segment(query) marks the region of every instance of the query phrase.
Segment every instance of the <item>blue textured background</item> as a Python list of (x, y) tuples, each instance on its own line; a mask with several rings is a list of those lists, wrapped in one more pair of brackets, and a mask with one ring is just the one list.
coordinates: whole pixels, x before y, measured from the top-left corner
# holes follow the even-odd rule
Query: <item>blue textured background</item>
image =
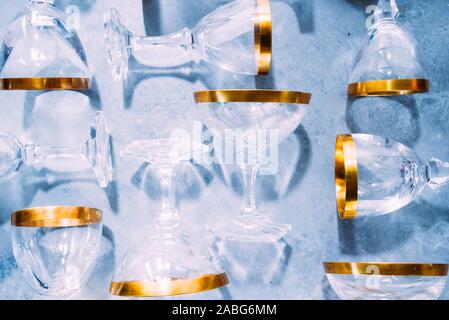
[[(324, 260), (449, 262), (449, 186), (433, 192), (427, 189), (417, 201), (400, 211), (383, 217), (343, 222), (338, 220), (335, 210), (333, 176), (333, 153), (335, 134), (347, 132), (365, 132), (391, 137), (412, 147), (425, 159), (433, 157), (449, 160), (449, 62), (448, 0), (397, 1), (401, 11), (401, 22), (409, 26), (423, 48), (432, 85), (432, 93), (401, 99), (365, 99), (349, 104), (345, 92), (353, 60), (365, 33), (366, 7), (375, 0), (286, 0), (273, 5), (273, 10), (281, 14), (283, 25), (275, 24), (274, 64), (270, 77), (257, 79), (221, 74), (155, 74), (134, 70), (128, 90), (112, 80), (104, 53), (102, 13), (115, 5), (127, 26), (136, 33), (153, 35), (170, 33), (186, 26), (193, 27), (201, 17), (227, 1), (195, 0), (96, 0), (57, 0), (56, 5), (63, 9), (69, 5), (79, 6), (81, 15), (80, 38), (85, 47), (90, 67), (95, 76), (96, 85), (88, 95), (74, 92), (40, 93), (0, 92), (0, 129), (17, 134), (22, 140), (56, 144), (76, 143), (86, 138), (90, 119), (98, 108), (105, 112), (113, 137), (116, 173), (114, 183), (106, 192), (98, 188), (89, 171), (67, 175), (53, 170), (24, 170), (13, 179), (0, 185), (0, 299), (39, 299), (25, 284), (15, 265), (10, 246), (9, 214), (18, 208), (46, 205), (84, 205), (102, 208), (105, 212), (105, 228), (101, 254), (94, 272), (79, 297), (89, 299), (109, 299), (107, 289), (114, 267), (128, 246), (140, 244), (133, 241), (146, 234), (145, 223), (150, 224), (159, 206), (159, 194), (151, 173), (138, 162), (117, 157), (119, 150), (135, 139), (163, 136), (173, 128), (189, 128), (194, 108), (191, 94), (194, 90), (221, 85), (304, 90), (313, 93), (312, 105), (304, 122), (280, 149), (280, 171), (275, 177), (263, 177), (258, 180), (259, 208), (277, 220), (293, 224), (294, 229), (284, 241), (276, 245), (226, 244), (224, 261), (232, 282), (227, 288), (183, 298), (268, 299), (336, 299), (325, 277), (321, 265)], [(183, 167), (176, 182), (183, 217), (194, 225), (225, 218), (237, 213), (242, 203), (240, 176), (231, 168), (199, 168)], [(25, 4), (24, 0), (2, 0), (0, 14), (0, 25), (7, 25)], [(441, 298), (449, 298), (447, 289)]]

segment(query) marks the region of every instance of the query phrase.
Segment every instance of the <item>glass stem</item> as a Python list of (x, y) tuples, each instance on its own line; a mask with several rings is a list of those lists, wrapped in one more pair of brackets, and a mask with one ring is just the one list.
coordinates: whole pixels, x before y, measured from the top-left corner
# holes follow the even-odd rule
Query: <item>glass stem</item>
[(86, 147), (85, 144), (81, 144), (67, 147), (57, 147), (53, 146), (41, 145), (31, 143), (24, 146), (24, 162), (29, 165), (36, 165), (45, 160), (59, 158), (70, 158), (74, 159), (79, 158), (85, 158), (85, 151)]
[(449, 163), (435, 158), (432, 158), (427, 164), (427, 169), (426, 171), (428, 183), (431, 188), (435, 189), (445, 184), (449, 183)]
[(175, 202), (175, 198), (174, 191), (172, 187), (172, 177), (174, 170), (174, 165), (159, 165), (156, 169), (160, 179), (160, 186), (162, 195), (161, 199), (162, 201), (162, 205), (158, 221), (159, 226), (163, 228), (169, 228), (171, 229), (180, 227), (180, 222), (181, 220), (176, 207)]
[(395, 19), (399, 16), (399, 12), (398, 7), (395, 0), (379, 0), (378, 3), (377, 8), (374, 14), (377, 22), (380, 20), (385, 19)]
[(257, 215), (256, 198), (256, 181), (257, 175), (261, 164), (241, 164), (240, 167), (242, 172), (245, 189), (245, 195), (246, 201), (245, 206), (242, 210), (243, 215)]
[(193, 36), (191, 31), (187, 28), (186, 28), (178, 32), (163, 36), (131, 36), (131, 46), (134, 57), (141, 63), (147, 66), (154, 67), (173, 67), (182, 65), (191, 62), (195, 57), (192, 53), (194, 46)]

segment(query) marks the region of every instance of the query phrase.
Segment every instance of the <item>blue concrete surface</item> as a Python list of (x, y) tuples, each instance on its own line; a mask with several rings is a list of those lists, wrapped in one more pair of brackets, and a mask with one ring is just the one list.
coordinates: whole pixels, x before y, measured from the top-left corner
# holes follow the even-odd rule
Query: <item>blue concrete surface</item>
[[(202, 76), (197, 73), (187, 76), (181, 74), (159, 75), (134, 71), (131, 89), (123, 90), (121, 84), (112, 81), (104, 52), (102, 15), (108, 8), (117, 7), (126, 24), (136, 33), (165, 34), (186, 26), (192, 27), (207, 13), (227, 1), (195, 0), (91, 0), (57, 0), (56, 5), (63, 8), (73, 4), (80, 8), (81, 20), (80, 37), (96, 80), (96, 88), (89, 96), (78, 93), (46, 93), (38, 95), (20, 92), (0, 92), (0, 129), (14, 133), (23, 139), (51, 143), (75, 143), (87, 136), (90, 119), (98, 108), (104, 111), (113, 135), (115, 171), (115, 182), (106, 192), (98, 188), (90, 173), (63, 175), (47, 170), (24, 170), (13, 179), (0, 185), (0, 299), (39, 299), (25, 284), (15, 265), (10, 246), (9, 213), (23, 207), (59, 204), (95, 206), (105, 210), (105, 227), (101, 256), (91, 277), (79, 297), (83, 299), (110, 299), (107, 290), (115, 264), (129, 247), (147, 231), (142, 225), (151, 223), (159, 206), (159, 195), (150, 177), (137, 173), (142, 163), (118, 157), (119, 150), (137, 138), (162, 137), (175, 128), (189, 128), (195, 109), (191, 95), (193, 91), (204, 88), (240, 86), (306, 90), (314, 94), (309, 114), (301, 125), (280, 148), (280, 169), (277, 175), (258, 179), (258, 199), (261, 210), (272, 215), (276, 221), (290, 223), (295, 227), (283, 242), (273, 245), (243, 244), (225, 244), (223, 261), (230, 275), (231, 284), (224, 289), (181, 298), (254, 299), (337, 299), (325, 277), (321, 264), (324, 260), (449, 262), (449, 185), (436, 191), (427, 189), (417, 201), (396, 213), (376, 218), (353, 221), (339, 221), (335, 208), (333, 174), (333, 151), (335, 134), (349, 132), (373, 133), (393, 138), (412, 147), (425, 159), (433, 157), (449, 160), (449, 63), (449, 4), (447, 0), (398, 1), (402, 22), (410, 28), (423, 48), (426, 65), (432, 85), (431, 93), (404, 99), (369, 99), (349, 104), (345, 92), (353, 60), (365, 33), (366, 7), (375, 4), (375, 0), (286, 0), (273, 4), (273, 9), (283, 17), (275, 23), (274, 65), (270, 76), (257, 79), (222, 73)], [(237, 213), (243, 201), (239, 177), (231, 168), (206, 167), (199, 171), (186, 166), (178, 176), (177, 186), (183, 218), (196, 227)], [(0, 12), (0, 24), (6, 26), (27, 1), (3, 0)], [(449, 293), (446, 289), (442, 299), (449, 299)]]

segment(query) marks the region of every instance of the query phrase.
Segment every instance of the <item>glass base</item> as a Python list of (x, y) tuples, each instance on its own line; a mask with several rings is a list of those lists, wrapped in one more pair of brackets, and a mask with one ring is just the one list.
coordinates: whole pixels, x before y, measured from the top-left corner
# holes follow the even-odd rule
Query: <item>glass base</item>
[(105, 16), (105, 44), (107, 57), (112, 69), (113, 77), (115, 81), (122, 81), (127, 78), (129, 58), (130, 58), (130, 32), (124, 27), (120, 21), (119, 15), (116, 9), (111, 9)]
[(109, 130), (106, 121), (102, 112), (97, 112), (94, 122), (91, 126), (91, 139), (88, 144), (87, 151), (87, 157), (97, 178), (99, 184), (101, 188), (106, 188), (112, 179), (112, 172), (111, 143)]
[(220, 238), (224, 240), (248, 242), (277, 242), (283, 238), (292, 230), (292, 226), (288, 224), (280, 224), (274, 223), (271, 219), (258, 214), (253, 214), (249, 215), (241, 215), (235, 218), (229, 224), (219, 223), (215, 223), (206, 225), (206, 228)]

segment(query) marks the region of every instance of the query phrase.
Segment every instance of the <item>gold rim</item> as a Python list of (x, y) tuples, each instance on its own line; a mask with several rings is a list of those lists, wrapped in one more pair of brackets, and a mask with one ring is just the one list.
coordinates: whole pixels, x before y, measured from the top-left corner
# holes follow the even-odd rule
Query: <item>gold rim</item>
[(270, 70), (272, 58), (272, 20), (271, 15), (270, 0), (257, 0), (258, 15), (255, 24), (255, 49), (256, 65), (258, 69), (257, 74), (260, 75), (267, 75)]
[(429, 80), (425, 79), (395, 79), (393, 80), (376, 80), (364, 82), (351, 83), (348, 87), (348, 95), (351, 96), (361, 97), (372, 96), (391, 96), (415, 94), (428, 92), (430, 87)]
[(261, 90), (257, 89), (243, 90), (237, 90), (232, 89), (228, 90), (213, 90), (194, 92), (195, 103), (214, 103), (218, 102), (222, 103), (239, 102), (281, 103), (292, 104), (309, 104), (311, 99), (311, 94), (297, 91), (275, 90)]
[(335, 174), (336, 196), (338, 212), (342, 219), (351, 219), (356, 217), (357, 213), (358, 185), (358, 171), (356, 151), (355, 144), (352, 135), (338, 135), (336, 140), (335, 155)]
[(137, 281), (111, 282), (110, 289), (110, 293), (117, 296), (140, 297), (148, 297), (169, 296), (196, 293), (216, 289), (224, 286), (230, 283), (225, 272), (221, 274), (213, 275), (204, 275), (197, 278), (183, 280), (179, 279), (164, 281), (151, 282)]
[(65, 78), (55, 77), (39, 78), (0, 78), (0, 90), (86, 90), (90, 88), (90, 78)]
[(40, 207), (24, 209), (14, 212), (11, 216), (11, 225), (18, 227), (70, 227), (90, 225), (101, 223), (102, 219), (102, 211), (97, 209), (85, 207), (61, 206), (53, 206), (51, 207)]
[(367, 275), (404, 276), (447, 276), (448, 272), (448, 264), (437, 264), (415, 263), (404, 263), (374, 262), (327, 262), (323, 263), (326, 274), (359, 275)]

